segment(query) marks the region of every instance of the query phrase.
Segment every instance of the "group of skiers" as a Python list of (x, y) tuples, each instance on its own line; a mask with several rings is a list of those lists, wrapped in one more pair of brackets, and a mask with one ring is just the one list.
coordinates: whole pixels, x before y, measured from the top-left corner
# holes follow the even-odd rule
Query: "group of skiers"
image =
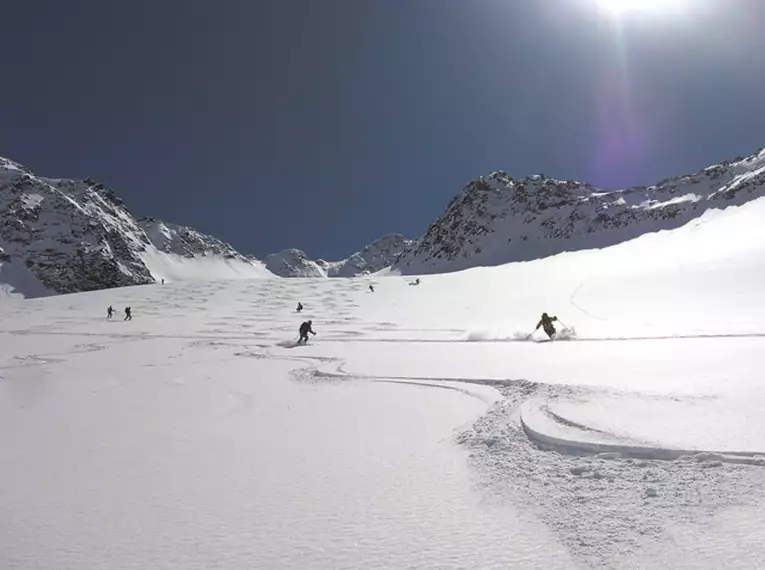
[[(551, 317), (545, 312), (536, 326), (535, 331), (542, 328), (551, 340), (555, 336), (556, 330), (553, 322), (559, 321), (556, 316)], [(298, 344), (307, 342), (309, 333), (315, 336), (316, 334), (312, 329), (312, 319), (302, 323), (299, 328), (299, 335)], [(128, 321), (132, 320), (132, 308), (128, 305), (124, 310), (125, 316), (123, 320)], [(107, 319), (112, 320), (114, 313), (114, 308), (110, 305), (107, 309)], [(304, 309), (303, 303), (297, 302), (296, 312), (299, 313)], [(408, 283), (411, 285), (420, 285), (420, 280), (418, 277), (415, 281)], [(374, 287), (370, 283), (369, 288), (370, 292), (374, 292)]]
[[(542, 327), (547, 336), (552, 340), (556, 333), (556, 329), (552, 323), (558, 321), (557, 316), (550, 317), (545, 311), (542, 315), (535, 329), (535, 331)], [(316, 334), (312, 329), (312, 320), (309, 320), (300, 324), (298, 344), (307, 342), (309, 333), (315, 336)], [(302, 304), (298, 302), (297, 312), (301, 312), (303, 308)]]
[[(309, 333), (315, 336), (316, 334), (312, 329), (312, 320), (308, 320), (300, 325), (299, 331), (299, 335), (298, 344), (307, 342)], [(301, 302), (297, 302), (296, 312), (299, 313), (303, 311), (304, 307)], [(369, 284), (369, 292), (375, 292), (373, 284)], [(417, 279), (417, 283), (419, 286), (419, 279)]]
[[(125, 316), (123, 320), (127, 321), (132, 320), (132, 308), (129, 306), (124, 309)], [(114, 313), (114, 308), (110, 305), (107, 309), (107, 320), (112, 320)]]
[[(125, 316), (123, 320), (128, 321), (132, 320), (132, 308), (128, 305), (124, 310)], [(111, 304), (107, 309), (107, 320), (111, 320), (113, 317), (115, 312)], [(165, 279), (161, 277), (161, 284), (164, 285), (165, 283)]]
[[(555, 336), (556, 330), (553, 322), (559, 321), (555, 315), (551, 317), (545, 312), (536, 326), (535, 331), (542, 328), (551, 340)], [(312, 329), (312, 319), (302, 323), (299, 328), (299, 336), (298, 343), (304, 343), (308, 341), (308, 334), (317, 335)], [(128, 305), (124, 310), (124, 321), (128, 321), (132, 320), (132, 308)], [(114, 308), (110, 305), (107, 309), (107, 319), (110, 320), (114, 317)], [(299, 313), (304, 309), (303, 303), (297, 302), (296, 312)], [(409, 283), (409, 285), (420, 285), (420, 279), (418, 278), (414, 281)], [(374, 293), (374, 286), (370, 283), (369, 291)]]
[[(545, 311), (536, 326), (534, 332), (542, 328), (552, 341), (557, 332), (553, 323), (559, 321), (557, 316), (549, 316)], [(312, 321), (308, 320), (300, 325), (299, 332), (299, 338), (298, 343), (304, 343), (308, 341), (308, 334), (316, 335), (312, 328)], [(421, 282), (419, 277), (409, 283), (410, 286), (419, 286)], [(304, 308), (302, 303), (298, 301), (296, 312), (301, 313)], [(368, 287), (369, 292), (375, 293), (374, 285), (370, 283)], [(527, 337), (531, 337), (530, 333)]]
[[(557, 316), (549, 316), (545, 311), (541, 317), (534, 330), (536, 333), (541, 327), (552, 341), (557, 332), (553, 323), (559, 321)], [(308, 341), (308, 334), (316, 335), (312, 328), (312, 321), (308, 320), (300, 325), (298, 343), (304, 343)], [(417, 278), (413, 281), (409, 282), (409, 286), (419, 286), (421, 283), (420, 278)], [(304, 308), (303, 303), (297, 302), (296, 313), (301, 313)], [(369, 283), (368, 290), (375, 293), (374, 285)], [(530, 333), (527, 337), (531, 337)]]

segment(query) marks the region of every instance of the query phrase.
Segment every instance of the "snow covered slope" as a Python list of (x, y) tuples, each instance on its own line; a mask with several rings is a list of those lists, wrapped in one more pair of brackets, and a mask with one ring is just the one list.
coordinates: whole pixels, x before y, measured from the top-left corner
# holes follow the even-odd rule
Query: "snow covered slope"
[(397, 234), (391, 234), (379, 238), (359, 251), (341, 261), (328, 262), (321, 259), (315, 261), (310, 259), (305, 252), (295, 249), (288, 249), (276, 254), (269, 255), (266, 259), (266, 267), (278, 276), (287, 277), (352, 277), (374, 273), (389, 267), (412, 242)]
[[(539, 260), (430, 276), (413, 288), (399, 276), (339, 279), (208, 281), (115, 289), (33, 300), (7, 299), (0, 307), (0, 545), (8, 568), (460, 568), (676, 570), (765, 568), (765, 487), (765, 393), (762, 386), (762, 355), (765, 348), (765, 197), (734, 207), (710, 210), (679, 229), (655, 232), (606, 248), (565, 253)], [(534, 328), (542, 310), (557, 316), (560, 335), (553, 343)], [(107, 305), (133, 307), (133, 321), (106, 320), (104, 310)], [(297, 327), (310, 318), (317, 333), (306, 345), (296, 345)], [(297, 300), (306, 307), (300, 316), (293, 311)]]
[(162, 278), (220, 278), (238, 275), (251, 277), (268, 275), (259, 262), (246, 258), (221, 241), (189, 229), (147, 219), (140, 222), (133, 217), (120, 198), (110, 189), (89, 179), (82, 181), (42, 178), (13, 161), (0, 158), (0, 289), (11, 295), (37, 296), (151, 283)]
[(304, 251), (296, 249), (286, 249), (278, 253), (268, 255), (265, 259), (265, 267), (274, 274), (281, 277), (294, 278), (314, 278), (327, 276), (327, 269), (326, 264), (321, 264), (310, 259)]
[(146, 234), (152, 246), (145, 248), (140, 257), (156, 280), (164, 279), (174, 281), (208, 279), (244, 279), (270, 277), (271, 273), (267, 271), (262, 262), (240, 253), (227, 243), (188, 227), (169, 223), (150, 218), (143, 218), (137, 221)]
[(246, 263), (249, 259), (235, 250), (232, 246), (216, 238), (201, 233), (191, 228), (165, 222), (148, 217), (139, 219), (138, 224), (144, 231), (154, 247), (159, 251), (191, 258), (196, 256), (215, 255), (230, 259), (235, 259)]
[(425, 235), (410, 246), (395, 263), (394, 268), (406, 274), (435, 273), (535, 259), (567, 251), (604, 247), (625, 241), (649, 232), (679, 227), (709, 209), (741, 204), (765, 194), (765, 149), (753, 155), (709, 167), (698, 173), (665, 180), (654, 186), (612, 191), (603, 191), (581, 182), (555, 180), (541, 175), (515, 180), (503, 172), (495, 172), (471, 183), (451, 201), (446, 210), (430, 227)]
[(391, 234), (379, 238), (343, 261), (329, 263), (328, 277), (352, 277), (360, 275), (375, 273), (390, 266), (409, 245), (413, 242), (398, 234)]

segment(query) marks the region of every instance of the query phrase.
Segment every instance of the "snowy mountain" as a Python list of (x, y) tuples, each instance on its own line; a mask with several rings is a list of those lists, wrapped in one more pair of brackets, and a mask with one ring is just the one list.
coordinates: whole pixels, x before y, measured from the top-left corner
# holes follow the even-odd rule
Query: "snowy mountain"
[(278, 253), (269, 255), (265, 259), (265, 265), (268, 270), (281, 277), (294, 278), (319, 278), (327, 276), (327, 271), (326, 264), (320, 265), (308, 257), (306, 253), (298, 249), (286, 249)]
[[(765, 197), (737, 207), (710, 210), (679, 229), (650, 233), (614, 246), (430, 277), (417, 288), (395, 275), (365, 279), (189, 281), (0, 304), (0, 535), (3, 569), (306, 568), (495, 568), (519, 570), (736, 570), (765, 568), (765, 425), (762, 356), (765, 345)], [(542, 310), (558, 317), (555, 341), (534, 328)], [(105, 307), (133, 307), (133, 320), (106, 319)], [(297, 328), (310, 318), (317, 336), (297, 345)]]
[(221, 241), (190, 229), (147, 219), (137, 220), (112, 190), (89, 179), (81, 181), (43, 178), (11, 160), (0, 158), (0, 291), (28, 296), (39, 296), (151, 283), (163, 279), (199, 278), (268, 275), (259, 262), (246, 258)]
[(230, 245), (214, 237), (199, 232), (189, 227), (164, 222), (150, 217), (138, 219), (139, 225), (157, 250), (170, 254), (174, 254), (189, 258), (197, 256), (216, 255), (229, 259), (234, 259), (245, 262), (249, 259), (237, 251)]
[(379, 238), (359, 251), (353, 254), (343, 261), (329, 264), (328, 277), (353, 277), (358, 275), (374, 273), (390, 266), (413, 242), (398, 234), (391, 234)]
[(282, 277), (353, 277), (377, 272), (390, 266), (406, 248), (410, 246), (413, 242), (398, 234), (391, 234), (379, 238), (359, 251), (341, 261), (328, 262), (324, 260), (311, 260), (302, 250), (294, 249), (287, 249), (275, 254), (269, 255), (265, 260), (267, 269)]
[(392, 267), (404, 274), (422, 274), (455, 271), (477, 266), (489, 266), (541, 258), (563, 252), (606, 247), (652, 232), (680, 227), (708, 210), (741, 204), (765, 194), (765, 149), (753, 155), (711, 166), (698, 173), (671, 178), (649, 187), (638, 187), (613, 191), (604, 191), (582, 182), (557, 180), (538, 175), (516, 180), (500, 170), (470, 183), (449, 204), (446, 210), (429, 228), (426, 234), (405, 250)]

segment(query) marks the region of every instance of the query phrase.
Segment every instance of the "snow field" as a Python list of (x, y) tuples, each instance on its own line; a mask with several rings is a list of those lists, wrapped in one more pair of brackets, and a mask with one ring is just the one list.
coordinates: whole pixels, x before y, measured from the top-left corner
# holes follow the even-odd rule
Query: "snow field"
[[(765, 548), (752, 537), (765, 517), (760, 460), (765, 453), (760, 354), (765, 346), (761, 284), (765, 275), (764, 200), (706, 215), (690, 225), (601, 250), (572, 253), (538, 261), (423, 278), (419, 288), (392, 274), (345, 280), (263, 279), (165, 284), (25, 301), (2, 299), (0, 325), (0, 489), (0, 506), (11, 515), (0, 520), (5, 566), (26, 568), (271, 567), (719, 568), (752, 568), (765, 564)], [(543, 310), (576, 330), (566, 341), (526, 342)], [(311, 318), (318, 335), (303, 347), (295, 344), (299, 322)], [(120, 322), (123, 306), (133, 306), (134, 321)], [(104, 319), (109, 303), (118, 311), (114, 321)], [(302, 314), (293, 312), (298, 300), (306, 306)]]
[[(568, 567), (572, 558), (541, 522), (507, 504), (484, 509), (482, 494), (472, 489), (466, 450), (454, 445), (454, 429), (471, 425), (500, 396), (494, 389), (478, 386), (456, 390), (383, 382), (309, 382), (310, 372), (329, 359), (312, 353), (314, 346), (282, 350), (278, 344), (295, 339), (299, 320), (292, 303), (299, 294), (323, 335), (340, 336), (353, 328), (322, 324), (351, 317), (353, 299), (363, 300), (362, 282), (336, 281), (339, 286), (260, 279), (248, 281), (156, 285), (3, 304), (0, 363), (0, 457), (5, 467), (0, 478), (0, 504), (9, 516), (0, 519), (0, 540), (4, 545), (0, 566), (12, 568), (136, 568), (159, 567), (212, 568), (504, 567), (508, 559), (519, 559), (535, 565), (549, 559)], [(121, 321), (124, 305), (133, 306), (134, 321)], [(118, 309), (114, 321), (104, 319), (108, 303)], [(511, 543), (494, 539), (507, 531), (520, 539)]]

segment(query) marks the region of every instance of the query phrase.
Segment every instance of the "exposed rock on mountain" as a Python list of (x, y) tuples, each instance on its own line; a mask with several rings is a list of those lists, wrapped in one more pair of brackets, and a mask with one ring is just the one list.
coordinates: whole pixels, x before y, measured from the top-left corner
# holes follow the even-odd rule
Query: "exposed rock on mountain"
[(406, 274), (422, 274), (454, 271), (476, 266), (484, 266), (529, 260), (575, 250), (606, 247), (651, 232), (678, 227), (701, 215), (707, 209), (737, 205), (765, 195), (765, 150), (753, 155), (709, 167), (696, 174), (670, 178), (653, 186), (611, 191), (600, 190), (583, 182), (557, 180), (541, 175), (515, 180), (504, 172), (495, 172), (470, 183), (449, 204), (446, 210), (429, 228), (426, 234), (406, 249), (392, 268)]
[(398, 257), (412, 242), (398, 234), (391, 234), (379, 238), (358, 252), (353, 254), (343, 261), (329, 264), (328, 277), (351, 277), (364, 274), (374, 273), (390, 266)]
[(275, 274), (284, 277), (352, 277), (377, 272), (390, 266), (405, 248), (413, 242), (396, 233), (379, 238), (358, 252), (341, 261), (330, 262), (320, 259), (315, 261), (310, 259), (303, 251), (295, 249), (288, 249), (276, 254), (269, 255), (266, 259), (266, 267)]
[(292, 278), (296, 277), (307, 278), (318, 278), (327, 276), (326, 265), (322, 265), (310, 259), (302, 250), (294, 249), (287, 249), (278, 253), (269, 255), (265, 259), (265, 265), (267, 269), (278, 276)]
[[(185, 276), (229, 277), (234, 274), (267, 275), (259, 262), (246, 258), (221, 241), (193, 230), (148, 219), (137, 221), (114, 191), (90, 179), (80, 181), (43, 178), (11, 160), (0, 158), (0, 289), (6, 293), (36, 296), (44, 294), (65, 293), (151, 283), (162, 278), (179, 278)], [(225, 270), (218, 274), (207, 272), (220, 269)], [(193, 266), (190, 261), (205, 260)]]

